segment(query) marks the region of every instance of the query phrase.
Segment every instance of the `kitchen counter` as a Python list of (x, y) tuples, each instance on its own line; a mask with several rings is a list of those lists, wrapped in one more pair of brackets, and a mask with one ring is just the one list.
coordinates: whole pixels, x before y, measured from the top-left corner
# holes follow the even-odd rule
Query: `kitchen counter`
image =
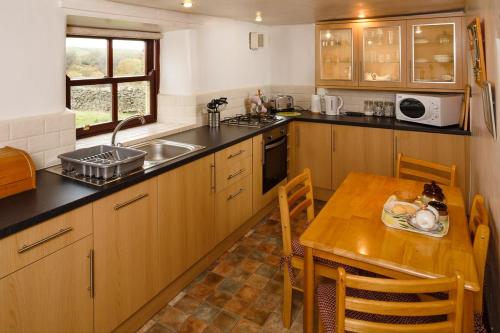
[(310, 112), (302, 112), (301, 116), (294, 117), (294, 119), (302, 121), (327, 123), (340, 125), (359, 126), (366, 127), (383, 128), (396, 130), (424, 132), (457, 135), (463, 135), (470, 136), (471, 132), (460, 129), (458, 125), (446, 127), (437, 127), (402, 121), (397, 120), (394, 118), (367, 116), (348, 116), (346, 115), (330, 116), (319, 114), (314, 114)]
[(304, 111), (300, 117), (286, 118), (266, 128), (247, 128), (221, 124), (221, 128), (215, 129), (204, 126), (167, 136), (165, 139), (181, 142), (205, 146), (206, 148), (163, 164), (132, 175), (103, 187), (99, 188), (62, 177), (44, 170), (38, 170), (37, 175), (37, 188), (9, 197), (0, 200), (0, 239), (56, 216), (97, 200), (101, 198), (143, 181), (240, 142), (280, 125), (296, 120), (301, 121), (328, 123), (342, 125), (374, 127), (401, 130), (463, 135), (470, 135), (470, 133), (459, 129), (458, 127), (438, 128), (416, 124), (401, 122), (390, 118), (316, 115)]

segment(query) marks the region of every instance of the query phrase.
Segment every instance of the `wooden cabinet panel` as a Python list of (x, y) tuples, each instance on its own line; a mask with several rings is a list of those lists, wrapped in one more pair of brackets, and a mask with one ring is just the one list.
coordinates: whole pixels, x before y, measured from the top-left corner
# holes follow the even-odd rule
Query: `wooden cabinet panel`
[(396, 152), (395, 156), (400, 153), (417, 158), (448, 165), (455, 164), (457, 167), (457, 184), (461, 189), (464, 196), (467, 200), (469, 188), (469, 145), (467, 136), (405, 131), (395, 131), (395, 140)]
[(353, 171), (371, 173), (388, 176), (393, 176), (393, 161), (394, 157), (393, 146), (393, 130), (389, 129), (370, 128), (366, 127), (345, 126), (333, 125), (333, 139), (334, 145), (333, 152), (333, 183), (334, 189), (338, 188), (348, 174)]
[(229, 161), (225, 162), (223, 166), (217, 165), (216, 180), (216, 188), (217, 192), (224, 189), (226, 187), (239, 181), (248, 175), (252, 173), (252, 157), (251, 155), (244, 158), (241, 158), (235, 161)]
[(158, 202), (160, 262), (160, 283), (162, 287), (166, 286), (215, 246), (214, 225), (214, 155), (210, 155), (168, 172), (158, 177)]
[(92, 248), (92, 236), (88, 236), (0, 280), (0, 332), (93, 332), (93, 301), (89, 292), (90, 282), (90, 252)]
[(95, 328), (97, 332), (109, 332), (131, 315), (154, 296), (159, 290), (158, 258), (157, 187), (157, 179), (153, 178), (111, 195), (93, 203), (94, 219), (95, 269), (96, 273), (95, 284)]
[(252, 155), (252, 139), (249, 139), (242, 142), (233, 145), (223, 150), (219, 151), (215, 153), (215, 162), (218, 168), (222, 167), (227, 165), (227, 163), (241, 160)]
[(450, 89), (463, 89), (464, 85), (464, 76), (466, 75), (465, 56), (465, 49), (462, 36), (464, 28), (462, 23), (463, 17), (448, 17), (449, 18), (416, 19), (407, 21), (407, 37), (409, 70), (407, 87), (411, 88)]
[(92, 205), (89, 204), (22, 231), (0, 240), (0, 278), (7, 275), (52, 253), (92, 233)]
[(328, 190), (332, 190), (332, 125), (308, 122), (295, 122), (294, 127), (295, 132), (294, 135), (295, 146), (294, 157), (294, 174), (298, 174), (305, 168), (311, 168), (313, 186), (321, 189)]
[(221, 241), (224, 239), (252, 216), (252, 175), (250, 175), (238, 182), (228, 187), (224, 190), (216, 194), (215, 223), (215, 233), (217, 242)]

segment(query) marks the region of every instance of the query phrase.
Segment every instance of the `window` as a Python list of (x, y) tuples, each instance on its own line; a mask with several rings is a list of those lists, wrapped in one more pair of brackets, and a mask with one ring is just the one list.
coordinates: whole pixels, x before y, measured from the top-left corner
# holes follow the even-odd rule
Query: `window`
[[(156, 122), (156, 113), (159, 71), (159, 40), (143, 40), (94, 37), (68, 36), (66, 40), (66, 106), (76, 112), (76, 118), (77, 138), (81, 138), (112, 131), (119, 121), (129, 116), (137, 114), (144, 114), (147, 123)], [(129, 126), (140, 125), (139, 121)]]

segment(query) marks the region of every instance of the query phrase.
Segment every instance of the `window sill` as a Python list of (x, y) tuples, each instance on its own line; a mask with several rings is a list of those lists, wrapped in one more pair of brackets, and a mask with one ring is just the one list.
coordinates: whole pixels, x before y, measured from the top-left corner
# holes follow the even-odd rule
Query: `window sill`
[[(179, 123), (175, 123), (157, 123), (121, 130), (118, 133), (116, 137), (116, 143), (120, 142), (125, 146), (129, 146), (150, 140), (162, 137), (184, 131), (199, 126), (195, 124)], [(76, 149), (84, 148), (99, 145), (110, 145), (111, 141), (112, 133), (107, 133), (86, 138), (80, 139), (76, 141)]]

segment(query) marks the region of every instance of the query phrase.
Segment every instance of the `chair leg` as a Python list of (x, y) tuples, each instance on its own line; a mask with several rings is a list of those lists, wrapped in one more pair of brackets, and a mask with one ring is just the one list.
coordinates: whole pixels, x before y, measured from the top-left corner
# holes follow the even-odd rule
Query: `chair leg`
[(291, 282), (287, 268), (285, 266), (283, 275), (284, 277), (283, 300), (283, 326), (288, 329), (291, 327), (292, 302), (293, 291)]

